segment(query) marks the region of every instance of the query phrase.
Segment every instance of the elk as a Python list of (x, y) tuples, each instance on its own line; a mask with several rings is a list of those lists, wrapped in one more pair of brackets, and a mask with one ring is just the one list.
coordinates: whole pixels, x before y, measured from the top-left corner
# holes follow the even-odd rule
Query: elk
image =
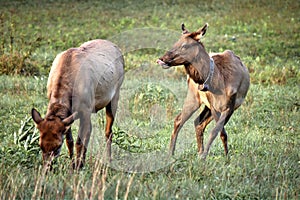
[[(59, 155), (65, 137), (68, 149), (70, 158), (73, 160), (73, 167), (78, 169), (84, 166), (87, 149), (92, 129), (91, 118), (91, 114), (97, 112), (105, 107), (106, 113), (106, 122), (105, 133), (107, 145), (106, 144), (107, 157), (111, 159), (112, 128), (118, 104), (120, 88), (124, 78), (124, 61), (123, 56), (119, 48), (114, 44), (109, 41), (97, 39), (83, 43), (79, 48), (71, 48), (57, 55), (51, 67), (47, 84), (47, 95), (49, 102), (46, 115), (43, 119), (40, 114), (36, 109), (32, 108), (32, 117), (40, 133), (40, 137), (39, 144), (42, 151), (43, 162), (47, 166), (51, 165), (51, 161)], [(76, 160), (73, 159), (73, 148), (74, 144), (71, 129), (71, 125), (76, 119), (80, 120), (78, 135), (76, 143)]]
[[(229, 120), (235, 110), (241, 105), (245, 98), (250, 85), (250, 81), (249, 72), (238, 56), (228, 49), (222, 53), (216, 53), (209, 55), (206, 51), (200, 39), (204, 36), (208, 27), (207, 23), (201, 28), (194, 32), (189, 32), (182, 23), (182, 34), (179, 40), (174, 44), (173, 48), (165, 53), (157, 62), (163, 69), (167, 69), (173, 66), (183, 65), (187, 74), (187, 82), (188, 88), (187, 95), (181, 113), (175, 118), (173, 131), (171, 137), (169, 153), (174, 156), (175, 147), (178, 134), (184, 124), (203, 103), (204, 107), (194, 122), (199, 156), (204, 160), (207, 156), (214, 140), (220, 131), (220, 137), (224, 147), (225, 155), (228, 155), (227, 134), (224, 127)], [(216, 123), (215, 127), (211, 130), (206, 146), (203, 146), (203, 134), (206, 127), (214, 118)]]

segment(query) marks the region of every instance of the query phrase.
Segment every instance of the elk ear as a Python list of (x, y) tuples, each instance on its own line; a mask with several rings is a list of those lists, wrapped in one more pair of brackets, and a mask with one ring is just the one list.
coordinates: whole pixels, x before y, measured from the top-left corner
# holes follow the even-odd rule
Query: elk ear
[(74, 113), (62, 121), (65, 126), (70, 126), (78, 117), (78, 112), (74, 112)]
[(207, 22), (204, 26), (192, 34), (192, 35), (195, 40), (199, 40), (204, 36), (206, 32), (208, 27), (208, 23)]
[(38, 124), (43, 121), (43, 119), (40, 115), (40, 113), (35, 109), (33, 107), (31, 112), (32, 118), (36, 124)]
[(182, 34), (185, 34), (190, 32), (185, 28), (185, 27), (184, 23), (181, 24)]

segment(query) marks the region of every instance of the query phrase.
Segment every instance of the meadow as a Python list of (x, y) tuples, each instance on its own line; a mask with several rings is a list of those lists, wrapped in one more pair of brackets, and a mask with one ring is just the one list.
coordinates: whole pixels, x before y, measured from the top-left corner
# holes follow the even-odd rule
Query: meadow
[[(185, 1), (181, 0), (151, 1), (93, 1), (68, 1), (64, 0), (52, 1), (0, 0), (0, 199), (299, 199), (300, 183), (300, 113), (300, 2), (296, 0), (286, 1), (273, 0), (255, 1), (238, 0), (220, 1)], [(102, 111), (93, 116), (93, 135), (88, 151), (86, 167), (80, 171), (72, 171), (65, 144), (61, 155), (55, 162), (53, 171), (46, 173), (42, 166), (42, 160), (38, 144), (39, 135), (30, 116), (31, 107), (36, 107), (44, 116), (47, 106), (46, 89), (47, 77), (53, 60), (58, 53), (71, 47), (75, 47), (86, 41), (97, 38), (108, 39), (120, 46), (124, 54), (126, 65), (126, 72), (115, 123), (113, 141), (113, 161), (109, 164), (102, 160), (104, 149), (104, 131), (105, 117)], [(208, 52), (217, 52), (230, 49), (240, 56), (249, 70), (251, 78), (251, 86), (244, 103), (234, 114), (226, 126), (229, 137), (229, 157), (224, 156), (221, 140), (216, 139), (209, 155), (205, 161), (198, 158), (193, 122), (198, 112), (188, 121), (180, 132), (174, 158), (167, 158), (167, 152), (175, 116), (180, 112), (186, 93), (186, 76), (180, 67), (164, 70), (154, 62), (169, 49), (180, 35), (182, 21), (190, 31), (196, 30), (208, 22), (210, 26), (203, 41)], [(76, 139), (78, 122), (73, 126), (73, 135)], [(214, 123), (206, 128), (206, 139)]]

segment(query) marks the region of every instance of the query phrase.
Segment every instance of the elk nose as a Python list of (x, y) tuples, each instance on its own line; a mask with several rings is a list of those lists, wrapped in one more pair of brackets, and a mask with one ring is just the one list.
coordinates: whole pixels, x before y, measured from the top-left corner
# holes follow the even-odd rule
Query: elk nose
[(160, 65), (166, 65), (166, 63), (160, 59), (159, 58), (156, 62)]

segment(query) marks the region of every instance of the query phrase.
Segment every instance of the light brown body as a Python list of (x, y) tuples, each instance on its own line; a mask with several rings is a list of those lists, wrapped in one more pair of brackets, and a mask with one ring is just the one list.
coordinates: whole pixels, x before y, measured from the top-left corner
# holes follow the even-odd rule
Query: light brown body
[[(204, 108), (194, 122), (198, 147), (198, 151), (202, 158), (205, 159), (209, 151), (211, 145), (219, 132), (224, 146), (226, 156), (228, 152), (227, 138), (227, 134), (224, 127), (235, 110), (241, 105), (245, 98), (250, 84), (250, 79), (248, 71), (239, 58), (232, 51), (226, 50), (226, 52), (209, 55), (205, 50), (203, 45), (199, 40), (205, 33), (208, 27), (207, 24), (197, 31), (190, 33), (182, 25), (183, 34), (177, 43), (173, 47), (173, 48), (157, 61), (164, 68), (168, 68), (172, 66), (184, 65), (188, 76), (187, 80), (188, 84), (188, 92), (183, 107), (182, 112), (175, 118), (174, 125), (174, 129), (172, 133), (170, 145), (170, 153), (173, 155), (178, 134), (183, 125), (200, 106), (204, 104)], [(209, 75), (210, 71), (210, 56), (214, 61), (214, 70), (209, 83), (209, 91), (199, 91), (199, 85), (203, 84)], [(211, 132), (207, 144), (204, 149), (203, 142), (203, 133), (206, 127), (213, 119), (215, 119), (216, 125)]]
[(43, 158), (46, 162), (52, 157), (58, 156), (65, 135), (70, 157), (72, 158), (73, 154), (73, 139), (70, 126), (76, 118), (80, 118), (80, 123), (78, 137), (76, 143), (77, 158), (76, 167), (82, 167), (84, 163), (88, 144), (92, 128), (91, 121), (91, 113), (96, 112), (106, 107), (106, 128), (105, 132), (107, 141), (107, 154), (110, 159), (111, 155), (112, 127), (117, 108), (119, 96), (119, 91), (124, 77), (124, 62), (122, 54), (118, 47), (109, 41), (103, 40), (93, 40), (83, 44), (78, 48), (72, 48), (57, 55), (53, 63), (49, 76), (47, 87), (47, 94), (49, 101), (47, 112), (44, 120), (35, 109), (32, 109), (32, 116), (40, 132), (40, 145), (43, 152)]

